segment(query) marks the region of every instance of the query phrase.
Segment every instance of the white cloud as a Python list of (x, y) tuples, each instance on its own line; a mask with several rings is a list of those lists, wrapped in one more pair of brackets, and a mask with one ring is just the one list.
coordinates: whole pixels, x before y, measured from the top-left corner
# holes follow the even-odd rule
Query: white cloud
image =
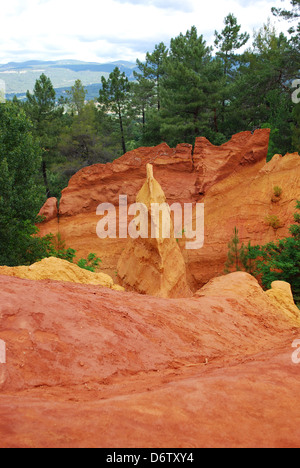
[[(230, 12), (235, 14), (243, 28), (251, 33), (254, 28), (258, 29), (271, 15), (271, 6), (283, 7), (290, 6), (289, 0), (219, 0), (209, 3), (196, 0), (39, 0), (11, 0), (1, 5), (1, 15), (0, 38), (1, 43), (0, 63), (37, 59), (49, 60), (63, 58), (70, 58), (91, 61), (106, 61), (120, 59), (135, 61), (136, 57), (142, 59), (147, 51), (152, 51), (155, 45), (162, 41), (168, 45), (171, 37), (175, 37), (181, 32), (185, 33), (194, 24), (200, 33), (212, 44), (215, 29), (219, 31), (223, 28), (223, 19)], [(274, 22), (279, 25), (279, 30), (287, 30), (288, 26), (284, 21), (279, 22), (274, 18)]]

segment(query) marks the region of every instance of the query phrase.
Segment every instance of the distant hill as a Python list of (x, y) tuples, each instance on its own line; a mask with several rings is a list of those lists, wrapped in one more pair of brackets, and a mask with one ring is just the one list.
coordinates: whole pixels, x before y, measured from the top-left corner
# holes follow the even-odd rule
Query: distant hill
[(79, 78), (87, 89), (88, 93), (87, 98), (92, 99), (98, 96), (101, 85), (101, 76), (107, 78), (116, 66), (120, 68), (121, 72), (125, 72), (129, 80), (134, 80), (133, 73), (137, 64), (125, 61), (119, 61), (107, 63), (87, 62), (72, 60), (60, 60), (58, 61), (30, 61), (18, 63), (12, 62), (0, 65), (0, 79), (5, 82), (7, 99), (12, 99), (15, 94), (20, 99), (25, 98), (27, 90), (32, 92), (36, 80), (44, 73), (51, 79), (53, 85), (57, 92), (58, 97), (73, 86), (76, 80)]

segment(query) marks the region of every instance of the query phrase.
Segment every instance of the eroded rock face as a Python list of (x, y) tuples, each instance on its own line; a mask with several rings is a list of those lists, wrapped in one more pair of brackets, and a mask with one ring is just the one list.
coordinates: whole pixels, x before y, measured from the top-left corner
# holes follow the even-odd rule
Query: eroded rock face
[[(79, 257), (86, 257), (91, 252), (95, 252), (102, 260), (103, 271), (111, 276), (115, 277), (119, 259), (127, 244), (127, 239), (98, 239), (96, 229), (99, 218), (96, 214), (97, 205), (104, 202), (112, 203), (116, 207), (117, 225), (119, 218), (119, 196), (124, 194), (128, 195), (128, 204), (134, 203), (137, 195), (144, 183), (147, 163), (152, 164), (155, 176), (165, 195), (167, 204), (204, 202), (205, 220), (205, 236), (203, 248), (196, 250), (185, 250), (185, 239), (179, 239), (179, 246), (185, 261), (189, 287), (195, 292), (212, 278), (223, 273), (228, 249), (228, 243), (232, 237), (235, 225), (238, 229), (241, 242), (261, 245), (288, 235), (295, 211), (296, 200), (300, 198), (300, 158), (298, 154), (276, 155), (267, 165), (265, 159), (268, 148), (269, 129), (253, 132), (243, 132), (233, 137), (231, 141), (220, 147), (213, 146), (204, 138), (197, 139), (194, 155), (192, 145), (184, 144), (173, 149), (164, 143), (154, 148), (141, 148), (127, 153), (112, 163), (104, 165), (100, 164), (82, 169), (70, 181), (69, 185), (63, 192), (61, 201), (59, 222), (53, 219), (40, 225), (42, 235), (59, 232), (68, 245), (76, 250)], [(271, 215), (278, 217), (282, 226), (276, 231), (265, 222), (265, 218)], [(282, 194), (275, 204), (273, 190), (276, 185), (282, 188)]]
[[(125, 248), (120, 257), (117, 268), (119, 277), (121, 282), (125, 287), (143, 294), (148, 294), (160, 297), (187, 297), (192, 295), (187, 284), (185, 264), (182, 254), (174, 236), (174, 231), (169, 208), (166, 202), (166, 198), (161, 187), (153, 176), (153, 165), (147, 164), (147, 179), (137, 196), (136, 202), (142, 204), (148, 209), (144, 216), (144, 223), (146, 226), (145, 238), (129, 239)], [(158, 216), (155, 220), (153, 211), (156, 204), (165, 206), (161, 218)], [(168, 229), (170, 237), (165, 237), (163, 232), (165, 225)], [(143, 229), (140, 222), (139, 230)]]
[[(186, 253), (190, 281), (194, 284), (195, 289), (200, 287), (207, 283), (210, 279), (223, 273), (228, 251), (228, 242), (232, 239), (234, 227), (238, 229), (240, 241), (247, 245), (250, 240), (252, 245), (263, 245), (269, 242), (278, 240), (290, 235), (289, 228), (294, 222), (293, 216), (296, 211), (296, 201), (300, 199), (300, 158), (297, 153), (287, 155), (283, 157), (278, 155), (268, 163), (262, 161), (254, 165), (246, 166), (212, 186), (202, 200), (205, 206), (205, 240), (203, 248), (199, 250), (191, 250)], [(265, 221), (268, 216), (276, 216), (280, 222), (280, 228), (275, 230)], [(277, 185), (282, 189), (282, 193), (277, 202), (274, 203), (274, 189)]]
[(244, 132), (234, 135), (230, 141), (220, 146), (214, 146), (204, 137), (200, 137), (196, 139), (194, 153), (193, 157), (196, 170), (198, 173), (196, 184), (197, 191), (200, 195), (204, 195), (210, 187), (241, 169), (243, 166), (252, 165), (266, 160), (270, 133), (269, 129), (257, 130), (252, 134), (251, 132)]
[(265, 292), (266, 293), (275, 306), (283, 310), (287, 316), (296, 321), (300, 322), (300, 311), (294, 302), (291, 287), (289, 283), (282, 281), (274, 281), (271, 285), (271, 289)]
[(48, 199), (47, 200), (41, 209), (38, 215), (43, 218), (44, 222), (48, 222), (54, 219), (58, 220), (57, 219), (58, 213), (58, 203), (56, 197), (52, 197)]

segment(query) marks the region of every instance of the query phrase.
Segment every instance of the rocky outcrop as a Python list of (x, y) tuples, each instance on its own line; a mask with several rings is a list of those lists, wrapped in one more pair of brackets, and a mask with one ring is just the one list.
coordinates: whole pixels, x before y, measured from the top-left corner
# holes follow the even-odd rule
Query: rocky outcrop
[(51, 258), (46, 258), (30, 266), (8, 267), (4, 266), (0, 266), (0, 275), (12, 276), (20, 278), (40, 281), (49, 279), (50, 280), (71, 282), (75, 283), (97, 285), (97, 286), (110, 288), (115, 290), (124, 291), (124, 288), (118, 285), (115, 285), (112, 279), (109, 275), (102, 273), (94, 273), (67, 261), (58, 258), (50, 257)]
[(234, 135), (230, 141), (220, 146), (213, 145), (204, 137), (196, 138), (194, 153), (193, 157), (196, 170), (198, 174), (196, 185), (198, 195), (204, 195), (211, 186), (231, 175), (235, 173), (245, 166), (249, 165), (253, 165), (259, 162), (266, 160), (270, 130), (265, 128), (264, 130), (256, 130), (253, 134), (250, 132), (244, 132)]
[[(195, 292), (212, 278), (223, 273), (228, 249), (227, 245), (233, 234), (234, 227), (238, 227), (240, 240), (246, 244), (250, 241), (254, 245), (276, 240), (289, 234), (288, 228), (293, 221), (296, 200), (300, 198), (300, 159), (298, 154), (282, 156), (278, 155), (266, 164), (266, 156), (268, 147), (269, 129), (253, 132), (242, 132), (220, 147), (213, 146), (204, 138), (197, 139), (194, 151), (191, 145), (185, 144), (173, 149), (164, 143), (154, 148), (140, 148), (127, 153), (113, 163), (96, 165), (82, 169), (71, 179), (67, 188), (63, 191), (59, 211), (59, 220), (53, 219), (40, 225), (41, 235), (60, 232), (67, 245), (77, 250), (79, 257), (86, 257), (91, 252), (95, 252), (102, 260), (102, 270), (114, 278), (119, 259), (127, 244), (127, 239), (98, 239), (96, 229), (99, 218), (96, 214), (97, 205), (104, 202), (112, 203), (116, 208), (118, 226), (119, 196), (124, 194), (128, 195), (128, 204), (134, 203), (137, 195), (144, 183), (147, 163), (152, 163), (156, 179), (162, 188), (168, 203), (204, 203), (205, 217), (205, 236), (203, 248), (195, 250), (185, 250), (185, 238), (179, 239), (178, 243), (185, 261), (189, 287)], [(266, 223), (265, 218), (271, 215), (277, 216), (282, 227), (276, 230)], [(273, 190), (276, 185), (282, 188), (282, 194), (279, 200), (274, 203)]]
[(300, 311), (296, 305), (295, 305), (292, 293), (290, 284), (286, 282), (282, 281), (274, 281), (271, 285), (271, 289), (265, 292), (276, 307), (283, 310), (286, 315), (290, 318), (295, 320), (296, 322), (300, 323)]
[(58, 220), (57, 219), (58, 215), (58, 203), (56, 197), (52, 197), (48, 199), (47, 200), (41, 209), (38, 215), (42, 218), (43, 222), (48, 222), (54, 219)]
[(274, 281), (271, 286), (270, 290), (264, 292), (254, 277), (245, 272), (235, 272), (228, 275), (214, 278), (194, 294), (196, 298), (212, 296), (216, 298), (220, 296), (227, 298), (235, 298), (238, 290), (239, 292), (240, 300), (246, 300), (249, 302), (255, 301), (258, 306), (264, 308), (268, 301), (271, 307), (275, 308), (281, 316), (284, 315), (291, 321), (295, 323), (295, 325), (300, 326), (300, 311), (294, 302), (290, 284), (283, 281)]
[(234, 273), (216, 279), (195, 297), (180, 299), (164, 299), (128, 292), (118, 292), (96, 286), (46, 280), (38, 281), (0, 275), (0, 338), (6, 345), (6, 364), (0, 364), (0, 439), (2, 448), (97, 447), (299, 447), (299, 423), (300, 415), (298, 390), (299, 367), (292, 362), (293, 344), (300, 336), (300, 328), (261, 289), (255, 279), (245, 273)]
[[(185, 264), (182, 254), (174, 236), (174, 230), (169, 208), (166, 202), (166, 198), (161, 187), (153, 176), (153, 165), (147, 164), (147, 179), (137, 196), (136, 202), (142, 204), (147, 209), (144, 214), (139, 213), (136, 223), (138, 218), (140, 219), (139, 223), (144, 222), (146, 229), (145, 237), (142, 235), (136, 239), (129, 239), (124, 250), (121, 255), (117, 267), (118, 274), (121, 284), (128, 289), (136, 291), (143, 294), (148, 294), (160, 297), (187, 297), (192, 294), (187, 284)], [(154, 209), (155, 204), (161, 205), (165, 208), (159, 216), (155, 216)], [(167, 232), (163, 232), (165, 226), (168, 231), (170, 237), (164, 237)], [(143, 227), (138, 225), (140, 233)]]
[[(269, 242), (274, 241), (289, 235), (289, 227), (294, 221), (293, 215), (296, 211), (296, 201), (300, 199), (300, 158), (298, 153), (284, 156), (279, 156), (267, 163), (261, 162), (254, 165), (247, 166), (230, 175), (210, 188), (202, 201), (205, 206), (205, 240), (203, 248), (199, 250), (191, 250), (186, 253), (186, 262), (188, 266), (190, 284), (194, 284), (194, 290), (207, 283), (210, 279), (223, 273), (228, 251), (228, 243), (233, 235), (234, 227), (238, 228), (240, 241), (247, 245), (249, 241), (254, 245), (263, 245)], [(281, 228), (275, 229), (266, 222), (268, 216), (276, 216), (280, 223)], [(280, 198), (277, 203), (273, 203), (274, 187), (279, 186), (282, 190)]]

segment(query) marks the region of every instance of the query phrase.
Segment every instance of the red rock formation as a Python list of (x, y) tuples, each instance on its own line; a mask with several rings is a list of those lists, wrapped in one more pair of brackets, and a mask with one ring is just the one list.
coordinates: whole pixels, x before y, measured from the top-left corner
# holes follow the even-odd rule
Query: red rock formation
[(253, 134), (250, 132), (244, 132), (234, 135), (230, 141), (220, 146), (213, 146), (206, 138), (202, 137), (196, 139), (195, 148), (193, 157), (198, 177), (196, 183), (197, 192), (201, 195), (205, 194), (210, 187), (241, 169), (244, 165), (253, 165), (266, 160), (270, 129), (264, 129), (262, 130), (256, 130)]
[(39, 216), (43, 218), (44, 222), (48, 222), (54, 219), (58, 220), (57, 219), (58, 215), (58, 212), (57, 199), (54, 197), (48, 199), (41, 209), (38, 215)]
[[(199, 250), (185, 250), (185, 239), (178, 241), (187, 266), (188, 283), (194, 291), (215, 276), (223, 273), (227, 252), (227, 245), (232, 236), (234, 226), (238, 228), (241, 242), (264, 243), (287, 235), (289, 226), (293, 221), (296, 200), (300, 198), (299, 184), (300, 174), (300, 155), (275, 156), (267, 165), (265, 161), (268, 147), (269, 129), (253, 132), (242, 132), (220, 147), (213, 146), (204, 138), (197, 139), (193, 155), (191, 145), (178, 145), (176, 149), (171, 149), (164, 143), (154, 148), (140, 148), (127, 153), (112, 163), (104, 165), (100, 164), (82, 169), (71, 179), (69, 185), (63, 192), (59, 210), (60, 214), (59, 223), (54, 219), (41, 225), (41, 234), (59, 232), (68, 245), (76, 249), (79, 257), (85, 257), (91, 252), (95, 252), (103, 261), (103, 271), (115, 278), (119, 258), (126, 246), (127, 239), (99, 239), (96, 234), (96, 228), (99, 218), (95, 213), (99, 203), (108, 202), (118, 206), (119, 195), (128, 194), (128, 203), (133, 203), (144, 182), (146, 174), (146, 164), (152, 163), (155, 177), (161, 186), (169, 204), (202, 201), (205, 206), (205, 236), (204, 247)], [(276, 215), (284, 226), (276, 231), (266, 224), (265, 218), (270, 215)], [(273, 203), (273, 189), (276, 185), (282, 187), (282, 195), (277, 203)]]
[(177, 299), (162, 299), (131, 293), (123, 293), (97, 287), (50, 281), (33, 281), (0, 275), (0, 339), (6, 343), (6, 364), (0, 364), (0, 447), (234, 447), (300, 447), (298, 393), (299, 367), (292, 362), (292, 343), (300, 337), (299, 323), (295, 322), (262, 291), (255, 280), (245, 273), (236, 273), (215, 280), (193, 298)]
[[(293, 215), (296, 210), (296, 201), (300, 199), (300, 158), (297, 153), (274, 157), (267, 165), (263, 161), (253, 166), (248, 166), (239, 171), (232, 174), (209, 189), (203, 200), (205, 207), (205, 240), (203, 248), (195, 251), (191, 250), (186, 252), (186, 260), (190, 274), (190, 282), (194, 284), (194, 288), (200, 287), (212, 278), (223, 273), (228, 251), (227, 243), (232, 238), (234, 227), (238, 228), (240, 241), (246, 244), (250, 241), (252, 245), (262, 245), (268, 242), (277, 240), (289, 235), (289, 227), (294, 221)], [(277, 216), (282, 226), (278, 230), (274, 230), (266, 221), (266, 218), (271, 215)], [(282, 193), (280, 199), (277, 203), (273, 203), (274, 186), (282, 187)]]

